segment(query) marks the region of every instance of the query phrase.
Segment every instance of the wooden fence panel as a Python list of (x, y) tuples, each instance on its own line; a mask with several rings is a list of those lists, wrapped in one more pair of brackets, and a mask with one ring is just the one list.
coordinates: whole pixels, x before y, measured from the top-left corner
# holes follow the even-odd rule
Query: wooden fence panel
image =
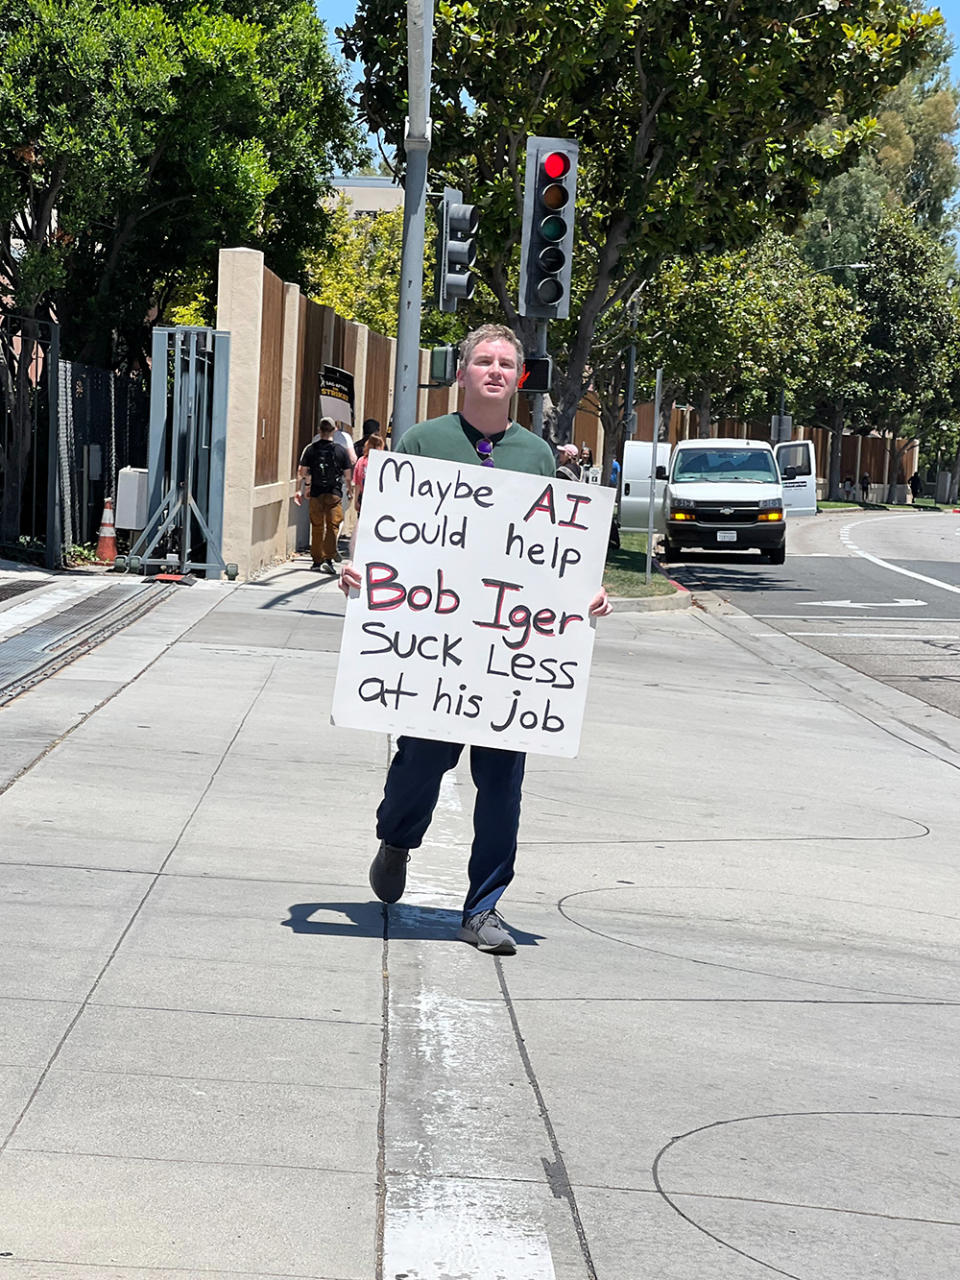
[(368, 334), (366, 380), (366, 392), (363, 405), (360, 409), (361, 417), (360, 422), (367, 418), (374, 418), (381, 424), (382, 434), (386, 431), (391, 414), (391, 408), (389, 396), (392, 354), (392, 344), (390, 339), (371, 330)]

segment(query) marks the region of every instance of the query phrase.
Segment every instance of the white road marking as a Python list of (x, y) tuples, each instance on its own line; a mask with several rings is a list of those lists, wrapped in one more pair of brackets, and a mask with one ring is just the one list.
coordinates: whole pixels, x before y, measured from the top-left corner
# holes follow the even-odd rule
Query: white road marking
[[(835, 615), (807, 615), (795, 613), (781, 615), (765, 614), (751, 615), (757, 620), (775, 620), (814, 621), (818, 623), (829, 621), (861, 621), (856, 615), (839, 614)], [(917, 620), (919, 624), (925, 625), (932, 623), (957, 623), (957, 617), (925, 617)], [(903, 625), (905, 620), (902, 616), (898, 617), (886, 618), (871, 616), (870, 620), (871, 624), (887, 622)]]
[(882, 632), (865, 633), (843, 630), (833, 631), (791, 631), (781, 633), (788, 636), (859, 638), (890, 640), (960, 640), (960, 633), (942, 634), (894, 634)]
[(849, 599), (814, 602), (809, 602), (809, 607), (825, 607), (867, 609), (893, 607), (905, 608), (910, 607), (926, 607), (926, 602), (918, 599), (898, 598), (892, 601), (884, 602), (855, 602)]
[(910, 515), (895, 517), (873, 517), (867, 520), (854, 521), (840, 530), (840, 540), (855, 554), (883, 568), (955, 594), (960, 594), (960, 587), (942, 581), (893, 564), (890, 562), (862, 550), (853, 542), (849, 531), (862, 524), (874, 522), (879, 519), (885, 520), (910, 518), (915, 519), (920, 517)]

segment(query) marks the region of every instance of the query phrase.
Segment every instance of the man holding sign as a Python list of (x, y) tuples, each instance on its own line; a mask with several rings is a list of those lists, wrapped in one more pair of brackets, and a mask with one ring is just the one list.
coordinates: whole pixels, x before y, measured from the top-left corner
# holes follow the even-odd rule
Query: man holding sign
[[(510, 328), (487, 324), (469, 334), (462, 343), (457, 380), (463, 391), (463, 412), (418, 423), (402, 436), (395, 453), (414, 459), (443, 459), (460, 467), (481, 466), (554, 479), (556, 465), (550, 445), (508, 418), (523, 365), (523, 348)], [(517, 946), (495, 908), (514, 875), (525, 752), (474, 743), (470, 752), (471, 773), (478, 792), (474, 812), (474, 836), (468, 870), (469, 886), (458, 937), (492, 954), (513, 954)], [(370, 868), (370, 885), (381, 902), (397, 902), (404, 892), (409, 851), (420, 846), (436, 807), (443, 775), (455, 766), (464, 748), (462, 743), (401, 735), (386, 780), (384, 796), (377, 812), (377, 831), (381, 844)], [(482, 580), (493, 603), (489, 621), (474, 619), (474, 629), (485, 638), (495, 635), (511, 652), (524, 648), (533, 631), (553, 638), (578, 622), (583, 626), (583, 615), (504, 603), (515, 584), (490, 578)], [(381, 596), (379, 608), (389, 608), (401, 589), (387, 576), (374, 577), (369, 566), (365, 577), (349, 562), (341, 569), (340, 586), (346, 595), (366, 588), (368, 604)], [(531, 656), (512, 653), (509, 683), (530, 680)], [(587, 604), (588, 617), (602, 617), (612, 610), (602, 587)], [(443, 614), (457, 594), (443, 585), (442, 571), (437, 582), (435, 613)], [(493, 505), (491, 488), (477, 485), (470, 492), (480, 507)], [(461, 665), (453, 650), (460, 642), (445, 635), (442, 658)], [(491, 723), (486, 733), (496, 735), (517, 715), (517, 699), (501, 724)], [(544, 488), (542, 504), (532, 506), (528, 514), (548, 512), (554, 491)], [(534, 550), (512, 526), (510, 535), (518, 554)], [(558, 666), (549, 657), (540, 662), (558, 688)], [(576, 519), (577, 505), (589, 500), (573, 498), (571, 529), (586, 528)], [(452, 694), (437, 693), (436, 702), (453, 711)], [(561, 552), (559, 575), (563, 587), (564, 563)], [(488, 665), (487, 671), (498, 677), (504, 672)], [(585, 601), (573, 600), (566, 603), (583, 608)], [(366, 634), (382, 623), (367, 623)], [(403, 464), (393, 463), (394, 478)], [(460, 481), (460, 492), (472, 487)]]

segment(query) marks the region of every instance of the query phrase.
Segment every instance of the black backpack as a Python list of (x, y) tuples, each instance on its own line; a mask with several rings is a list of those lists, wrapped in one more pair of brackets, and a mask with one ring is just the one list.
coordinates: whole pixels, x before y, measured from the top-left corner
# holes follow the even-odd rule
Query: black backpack
[(338, 464), (336, 446), (331, 442), (318, 441), (314, 447), (314, 460), (311, 469), (312, 473), (311, 492), (314, 495), (340, 492), (341, 468)]

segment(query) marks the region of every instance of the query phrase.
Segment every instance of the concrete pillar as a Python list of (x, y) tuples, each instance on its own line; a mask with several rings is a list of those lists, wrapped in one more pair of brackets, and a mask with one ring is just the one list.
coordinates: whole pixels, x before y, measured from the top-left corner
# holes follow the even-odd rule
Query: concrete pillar
[(260, 251), (239, 248), (221, 250), (219, 257), (217, 328), (231, 333), (231, 349), (227, 419), (222, 548), (223, 560), (238, 564), (240, 579), (246, 579), (250, 576), (253, 505), (259, 392), (264, 256)]

